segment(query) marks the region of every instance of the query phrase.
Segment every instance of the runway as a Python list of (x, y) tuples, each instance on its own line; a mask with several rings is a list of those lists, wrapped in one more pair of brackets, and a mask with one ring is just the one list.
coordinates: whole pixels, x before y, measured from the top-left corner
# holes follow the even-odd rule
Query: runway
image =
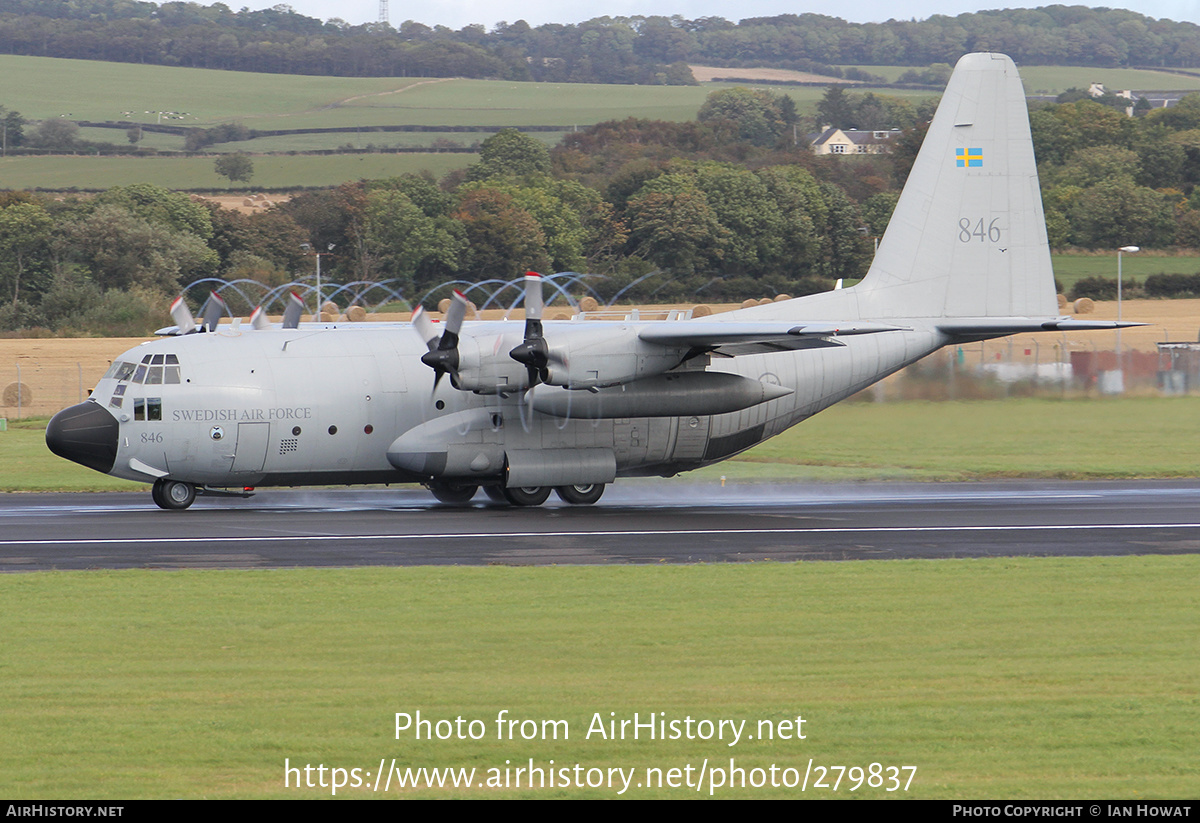
[(541, 508), (521, 509), (477, 503), (464, 509), (437, 505), (424, 490), (266, 490), (247, 500), (203, 496), (187, 512), (161, 512), (146, 494), (0, 494), (0, 570), (342, 567), (388, 565), (518, 565), (694, 563), (1012, 556), (1076, 556), (1200, 553), (1200, 483), (1189, 481), (1119, 482), (1014, 482), (958, 484), (794, 484), (721, 488), (717, 484), (666, 481), (618, 483), (594, 508), (549, 504)]

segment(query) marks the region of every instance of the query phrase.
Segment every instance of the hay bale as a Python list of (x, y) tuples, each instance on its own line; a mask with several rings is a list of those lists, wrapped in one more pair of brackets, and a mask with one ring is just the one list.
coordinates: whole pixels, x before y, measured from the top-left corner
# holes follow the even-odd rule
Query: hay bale
[(323, 311), (319, 315), (319, 322), (332, 322), (336, 321), (338, 316), (336, 313), (333, 314)]
[(1073, 307), (1076, 314), (1088, 314), (1094, 312), (1095, 308), (1095, 304), (1093, 300), (1085, 297), (1076, 300)]
[(763, 297), (758, 301), (758, 305), (769, 305), (774, 301), (770, 298)]
[(570, 320), (572, 316), (565, 312), (559, 311), (553, 316), (552, 320), (559, 321)]
[(450, 298), (444, 298), (438, 302), (438, 311), (444, 315), (446, 314), (450, 306), (451, 302)]
[(1069, 302), (1067, 298), (1064, 294), (1058, 293), (1056, 297), (1059, 310), (1065, 310)]
[(590, 296), (586, 296), (579, 301), (579, 309), (583, 312), (591, 312), (599, 310), (599, 304), (597, 300)]
[(263, 208), (267, 208), (275, 206), (275, 202), (267, 199), (259, 201), (259, 205)]
[(250, 198), (243, 199), (242, 205), (248, 207), (253, 207), (257, 205), (254, 200)]
[(28, 385), (23, 383), (13, 382), (6, 386), (3, 392), (3, 404), (6, 406), (15, 407), (19, 405), (26, 406), (32, 404), (32, 394)]
[(347, 319), (351, 322), (362, 322), (366, 320), (367, 313), (364, 307), (357, 305), (353, 305), (348, 308), (346, 313)]
[(781, 302), (793, 299), (789, 294), (783, 293), (778, 295), (774, 298), (774, 302)]
[(747, 298), (749, 299), (744, 300), (740, 307), (744, 309), (754, 307), (759, 305), (758, 301), (752, 298)]
[(257, 194), (251, 195), (251, 198), (258, 201), (266, 200), (266, 195), (259, 193), (261, 194)]
[(321, 307), (321, 312), (330, 314), (335, 317), (340, 314), (340, 307), (332, 301), (326, 301)]
[(707, 305), (701, 304), (693, 307), (692, 312), (692, 317), (704, 317), (711, 316), (713, 313), (712, 309)]

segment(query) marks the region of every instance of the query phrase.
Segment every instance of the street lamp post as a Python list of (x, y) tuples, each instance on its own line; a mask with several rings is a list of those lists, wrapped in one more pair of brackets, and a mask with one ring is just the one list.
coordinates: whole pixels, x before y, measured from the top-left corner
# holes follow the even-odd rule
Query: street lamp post
[[(1117, 294), (1118, 324), (1122, 320), (1122, 301), (1123, 293), (1122, 260), (1122, 253), (1136, 253), (1140, 251), (1140, 247), (1131, 245), (1118, 248), (1118, 289)], [(1123, 393), (1124, 382), (1123, 375), (1123, 355), (1120, 326), (1118, 325), (1116, 342), (1117, 350), (1117, 369), (1121, 383), (1121, 392)]]
[[(316, 258), (316, 310), (313, 318), (315, 322), (320, 322), (322, 293), (321, 284), (321, 256), (326, 253), (317, 252), (309, 243), (302, 243), (301, 247), (313, 253)], [(334, 243), (328, 243), (328, 253), (331, 253), (335, 247)]]

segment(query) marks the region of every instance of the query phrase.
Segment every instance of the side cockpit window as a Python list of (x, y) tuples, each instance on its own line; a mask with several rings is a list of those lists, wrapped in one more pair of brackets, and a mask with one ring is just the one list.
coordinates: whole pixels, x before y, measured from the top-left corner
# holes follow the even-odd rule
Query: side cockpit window
[(161, 398), (136, 398), (134, 401), (134, 421), (162, 421), (162, 402)]

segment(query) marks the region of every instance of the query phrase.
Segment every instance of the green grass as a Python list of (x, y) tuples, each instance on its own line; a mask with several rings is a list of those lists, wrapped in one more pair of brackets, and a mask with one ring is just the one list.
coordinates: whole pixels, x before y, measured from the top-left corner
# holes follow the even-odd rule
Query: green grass
[[(1092, 254), (1073, 253), (1063, 254), (1052, 254), (1052, 262), (1056, 279), (1062, 284), (1067, 293), (1079, 279), (1084, 277), (1099, 276), (1115, 280), (1117, 276), (1117, 264), (1115, 249), (1110, 253)], [(1172, 274), (1194, 274), (1200, 271), (1200, 256), (1194, 255), (1181, 256), (1157, 254), (1153, 252), (1143, 252), (1136, 254), (1122, 256), (1122, 277), (1143, 281), (1150, 275), (1163, 273)]]
[[(54, 156), (50, 157), (11, 157), (0, 159), (0, 189), (41, 188), (55, 190), (74, 188), (100, 189), (136, 183), (150, 183), (172, 189), (222, 189), (229, 182), (215, 173), (213, 158), (159, 158)], [(302, 186), (332, 186), (348, 181), (390, 177), (429, 169), (436, 177), (468, 165), (477, 158), (473, 154), (410, 153), (406, 154), (359, 154), (310, 156), (253, 156), (254, 174), (249, 187), (282, 188)]]
[(158, 122), (158, 111), (188, 112), (183, 120), (162, 121), (183, 126), (205, 126), (236, 120), (252, 128), (269, 129), (415, 124), (426, 125), (560, 125), (565, 128), (631, 116), (673, 120), (692, 120), (712, 87), (623, 86), (594, 84), (528, 83), (481, 80), (405, 78), (342, 78), (234, 72), (47, 58), (0, 55), (0, 75), (6, 78), (5, 106), (33, 120), (66, 115), (72, 120)]
[[(1031, 798), (1180, 798), (1200, 793), (1194, 758), (1200, 688), (1193, 652), (1200, 606), (1194, 585), (1200, 558), (1160, 557), (716, 565), (683, 567), (435, 568), (198, 572), (140, 571), (24, 574), (0, 576), (5, 642), (0, 648), (0, 790), (7, 798), (132, 798), (328, 797), (331, 790), (283, 788), (284, 762), (376, 770), (382, 757), (407, 766), (494, 768), (522, 765), (638, 769), (737, 765), (805, 769), (807, 764), (917, 766), (909, 792), (807, 790), (808, 797)], [(666, 719), (734, 719), (756, 732), (758, 722), (804, 717), (805, 740), (620, 740), (584, 739), (595, 713), (606, 720), (665, 712)], [(418, 740), (394, 729), (396, 711), (427, 718), (485, 722), (484, 740)], [(392, 790), (393, 797), (614, 797), (614, 789)], [(512, 719), (566, 719), (570, 739), (497, 741), (495, 718), (504, 709)], [(718, 789), (718, 797), (797, 797), (799, 790)], [(626, 797), (695, 797), (694, 789), (632, 789)], [(340, 790), (338, 797), (373, 797), (363, 788)]]
[[(1131, 397), (1099, 399), (1024, 399), (939, 402), (844, 402), (734, 459), (684, 476), (702, 482), (747, 483), (786, 479), (831, 482), (862, 480), (910, 480), (939, 481), (1021, 477), (1066, 478), (1162, 478), (1195, 477), (1199, 470), (1195, 456), (1200, 452), (1200, 397)], [(146, 488), (99, 474), (49, 454), (44, 443), (44, 421), (10, 422), (8, 432), (0, 434), (0, 491), (92, 491)]]
[(771, 476), (795, 476), (816, 469), (818, 479), (865, 479), (963, 480), (1012, 477), (1083, 478), (1150, 478), (1195, 477), (1200, 469), (1195, 456), (1200, 452), (1200, 397), (1130, 397), (1086, 400), (1022, 399), (956, 402), (843, 403), (728, 462), (705, 471), (731, 476), (731, 467), (744, 463), (768, 464), (760, 471)]
[[(1200, 90), (1200, 77), (1153, 71), (1095, 67), (1053, 66), (1020, 66), (1019, 69), (1027, 94), (1058, 94), (1070, 88), (1088, 88), (1092, 82), (1102, 82), (1109, 90), (1118, 91), (1126, 89), (1145, 90)], [(883, 77), (889, 82), (896, 82), (903, 73), (914, 68), (907, 66), (864, 66), (856, 67)]]

